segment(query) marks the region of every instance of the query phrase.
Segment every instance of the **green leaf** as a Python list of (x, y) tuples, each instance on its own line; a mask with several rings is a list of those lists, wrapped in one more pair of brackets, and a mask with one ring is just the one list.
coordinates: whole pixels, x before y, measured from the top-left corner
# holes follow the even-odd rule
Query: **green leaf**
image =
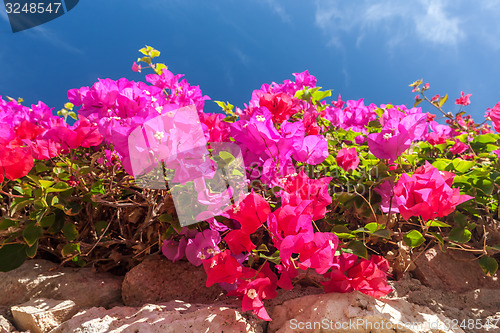
[(492, 246), (487, 246), (486, 249), (489, 250), (499, 251), (500, 253), (500, 245), (494, 245)]
[(493, 258), (488, 256), (484, 256), (479, 259), (479, 263), (485, 274), (490, 277), (494, 275), (498, 269), (498, 262)]
[(441, 244), (444, 244), (444, 240), (442, 236), (443, 235), (438, 234), (440, 233), (433, 232), (429, 232), (429, 234), (433, 235)]
[(61, 252), (63, 256), (66, 256), (78, 253), (79, 254), (81, 253), (80, 246), (80, 244), (78, 243), (67, 243), (63, 248)]
[(9, 244), (3, 245), (0, 249), (0, 271), (5, 272), (15, 269), (22, 265), (26, 258), (26, 250), (27, 246), (24, 244)]
[(439, 108), (440, 106), (441, 108), (448, 99), (448, 95), (446, 93), (446, 95), (440, 98), (438, 104)]
[(68, 202), (64, 207), (64, 213), (67, 215), (73, 216), (78, 215), (82, 208), (82, 205), (76, 202)]
[(367, 249), (363, 242), (358, 240), (353, 240), (355, 241), (351, 241), (346, 248), (342, 250), (345, 252), (351, 253), (363, 258), (368, 259), (368, 256)]
[(421, 245), (421, 244), (425, 242), (425, 238), (423, 236), (419, 231), (415, 230), (411, 230), (411, 231), (404, 235), (403, 238), (404, 242), (409, 246), (413, 248), (413, 247), (417, 247)]
[(10, 219), (2, 219), (4, 220), (0, 221), (0, 230), (5, 230), (11, 227), (19, 225), (17, 224), (19, 223), (15, 221)]
[(91, 188), (90, 194), (105, 194), (105, 189), (102, 180), (97, 180), (99, 181), (94, 182)]
[(219, 157), (223, 160), (226, 165), (229, 165), (233, 160), (234, 162), (235, 158), (231, 153), (225, 151), (221, 151), (220, 153), (219, 151)]
[(260, 253), (259, 255), (261, 259), (262, 258), (265, 259), (277, 265), (281, 263), (281, 260), (279, 254), (279, 250), (278, 250), (271, 255), (272, 256), (267, 256)]
[(28, 256), (30, 258), (36, 257), (35, 256), (37, 252), (38, 246), (38, 241), (37, 241), (31, 246), (26, 248), (25, 253), (26, 251), (26, 256)]
[[(96, 236), (100, 237), (108, 227), (108, 224), (110, 224), (106, 221), (100, 220), (102, 221), (98, 221), (95, 225)], [(169, 214), (164, 214), (162, 215), (166, 215), (170, 216)]]
[(432, 220), (434, 221), (429, 221), (425, 224), (429, 227), (451, 227), (450, 225), (443, 222), (436, 220)]
[(439, 171), (443, 171), (448, 167), (451, 162), (450, 160), (446, 159), (437, 159), (436, 161), (431, 164), (439, 170)]
[(460, 227), (456, 227), (451, 230), (449, 236), (448, 234), (448, 239), (455, 242), (460, 243), (464, 243), (468, 242), (471, 238), (471, 233), (468, 229)]
[(472, 161), (469, 161), (458, 158), (457, 158), (452, 161), (453, 169), (458, 172), (463, 173), (467, 172), (468, 171), (475, 165), (476, 165), (476, 162)]
[(56, 192), (62, 192), (67, 190), (71, 188), (71, 187), (64, 182), (59, 182), (57, 183), (51, 187), (47, 188), (47, 193)]
[(55, 214), (50, 214), (52, 215), (45, 216), (41, 219), (39, 223), (41, 227), (45, 228), (49, 228), (50, 227), (54, 224), (55, 220)]
[(496, 143), (498, 139), (498, 135), (490, 133), (486, 134), (480, 135), (475, 136), (473, 140), (472, 139), (472, 143), (481, 143), (485, 144), (492, 143)]
[(76, 239), (78, 236), (78, 232), (74, 223), (67, 223), (63, 226), (62, 230), (65, 237), (68, 241), (72, 241)]
[(264, 244), (259, 245), (256, 249), (255, 249), (252, 251), (259, 252), (269, 252), (269, 251), (266, 245)]
[(30, 246), (34, 245), (39, 239), (43, 234), (43, 228), (39, 226), (35, 225), (35, 223), (29, 223), (25, 228), (23, 232), (23, 237), (26, 243)]
[(40, 186), (45, 189), (46, 189), (53, 185), (54, 183), (54, 181), (42, 180), (41, 178), (39, 181)]
[(376, 231), (373, 233), (373, 236), (382, 237), (380, 238), (390, 239), (391, 235), (391, 232), (389, 230), (385, 229), (381, 229)]

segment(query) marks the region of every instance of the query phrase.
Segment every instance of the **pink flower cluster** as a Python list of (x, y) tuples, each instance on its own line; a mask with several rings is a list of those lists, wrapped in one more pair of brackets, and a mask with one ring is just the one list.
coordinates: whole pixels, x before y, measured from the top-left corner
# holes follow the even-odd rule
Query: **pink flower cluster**
[(94, 146), (98, 146), (102, 141), (102, 137), (97, 130), (96, 126), (84, 116), (80, 115), (78, 120), (73, 126), (69, 126), (62, 118), (52, 115), (52, 110), (41, 102), (28, 108), (15, 101), (5, 101), (0, 97), (0, 143), (3, 148), (0, 152), (0, 183), (6, 178), (12, 180), (23, 177), (28, 174), (34, 163), (33, 159), (44, 160), (55, 157), (62, 153), (66, 153), (71, 149), (82, 147), (88, 148)]

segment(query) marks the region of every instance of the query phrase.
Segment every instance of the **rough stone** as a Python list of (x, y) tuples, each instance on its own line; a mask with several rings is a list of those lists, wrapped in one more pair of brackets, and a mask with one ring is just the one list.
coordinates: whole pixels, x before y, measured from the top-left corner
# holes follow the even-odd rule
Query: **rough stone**
[(269, 323), (268, 331), (283, 333), (302, 331), (313, 332), (341, 332), (362, 333), (375, 332), (379, 333), (398, 332), (408, 333), (412, 332), (459, 333), (464, 331), (459, 328), (454, 330), (447, 329), (448, 319), (441, 315), (435, 314), (428, 308), (412, 304), (402, 299), (376, 299), (358, 292), (344, 294), (334, 293), (319, 295), (312, 295), (287, 301), (280, 305), (273, 308), (269, 313), (273, 321)]
[(33, 298), (45, 298), (63, 300), (72, 300), (81, 308), (97, 306), (108, 307), (121, 303), (121, 284), (124, 278), (105, 273), (97, 273), (88, 268), (73, 268), (63, 267), (58, 270), (58, 265), (46, 260), (36, 259), (26, 261), (23, 265), (12, 271), (4, 273), (0, 271), (0, 309), (23, 303)]
[(462, 251), (457, 255), (453, 256), (443, 252), (436, 246), (425, 251), (424, 253), (416, 254), (414, 260), (416, 267), (413, 273), (423, 284), (434, 289), (438, 289), (459, 292), (474, 290), (479, 288), (496, 289), (500, 289), (500, 280), (497, 273), (494, 277), (487, 277), (483, 272), (473, 254)]
[(264, 332), (264, 323), (252, 317), (247, 316), (232, 308), (220, 306), (210, 306), (200, 307), (179, 301), (161, 305), (146, 305), (141, 308), (127, 307), (118, 307), (108, 310), (101, 308), (92, 308), (80, 312), (72, 318), (50, 332), (51, 333), (64, 333), (68, 332), (83, 333), (92, 333), (111, 332), (115, 333), (126, 332), (157, 333), (208, 332), (222, 332), (226, 333), (239, 332), (252, 332), (259, 333)]
[(12, 307), (11, 310), (14, 320), (15, 325), (20, 329), (24, 330), (28, 330), (32, 333), (44, 333), (48, 332), (70, 318), (78, 312), (76, 304), (72, 301), (66, 301), (47, 299), (40, 299), (32, 300), (24, 304)]
[(8, 333), (14, 331), (15, 328), (13, 326), (7, 319), (0, 315), (0, 333)]
[(123, 282), (122, 291), (123, 303), (128, 306), (140, 306), (150, 303), (159, 303), (180, 300), (190, 303), (203, 303), (208, 304), (212, 303), (216, 300), (224, 298), (225, 293), (218, 285), (214, 285), (209, 288), (206, 287), (206, 274), (202, 266), (196, 267), (188, 262), (177, 262), (173, 263), (164, 257), (158, 256), (154, 256), (139, 264), (127, 273)]

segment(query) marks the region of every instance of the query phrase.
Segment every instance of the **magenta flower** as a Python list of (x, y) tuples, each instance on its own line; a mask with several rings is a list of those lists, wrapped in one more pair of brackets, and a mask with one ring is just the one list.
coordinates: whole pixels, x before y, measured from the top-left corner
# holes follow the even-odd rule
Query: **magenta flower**
[(367, 140), (370, 151), (374, 156), (380, 159), (387, 159), (391, 162), (395, 161), (404, 151), (410, 147), (411, 143), (411, 137), (404, 125), (400, 123), (395, 123), (389, 122), (380, 133), (372, 133), (367, 136)]
[(302, 149), (293, 153), (293, 157), (300, 162), (306, 162), (307, 164), (316, 165), (322, 163), (328, 156), (328, 143), (323, 135), (309, 135), (304, 138)]
[(451, 188), (455, 174), (448, 172), (439, 170), (426, 161), (425, 165), (417, 169), (411, 177), (404, 173), (397, 183), (393, 194), (403, 202), (399, 206), (399, 210), (403, 218), (407, 220), (412, 216), (421, 216), (424, 221), (426, 221), (441, 217), (447, 216), (455, 210), (456, 206), (473, 198), (468, 195), (461, 195), (459, 188)]
[(337, 154), (336, 160), (338, 165), (343, 169), (346, 171), (350, 170), (354, 170), (358, 167), (360, 160), (358, 156), (355, 148), (342, 148)]
[(197, 233), (195, 237), (187, 241), (187, 244), (185, 249), (186, 257), (189, 261), (191, 263), (196, 266), (200, 266), (202, 264), (202, 260), (208, 259), (220, 252), (218, 245), (221, 240), (220, 234), (216, 231), (208, 229), (201, 232)]
[(470, 104), (470, 99), (469, 99), (472, 94), (467, 94), (466, 96), (462, 90), (461, 92), (461, 97), (457, 99), (456, 100), (455, 104), (460, 105), (466, 106)]
[(456, 154), (461, 154), (468, 150), (469, 148), (470, 147), (466, 144), (460, 141), (457, 141), (449, 150), (451, 153)]

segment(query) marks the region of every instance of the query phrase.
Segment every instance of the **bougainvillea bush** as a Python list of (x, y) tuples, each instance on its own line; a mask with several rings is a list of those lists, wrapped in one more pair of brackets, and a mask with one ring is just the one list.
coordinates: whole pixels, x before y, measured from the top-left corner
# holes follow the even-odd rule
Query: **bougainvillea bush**
[[(323, 90), (308, 71), (294, 74), (294, 80), (262, 85), (241, 109), (226, 102), (217, 102), (223, 113), (210, 114), (203, 111), (207, 96), (163, 65), (152, 62), (160, 53), (149, 46), (139, 50), (144, 56), (131, 66), (134, 72), (149, 71), (144, 82), (104, 79), (91, 86), (68, 91), (69, 102), (55, 116), (52, 109), (40, 102), (30, 108), (11, 98), (0, 99), (0, 194), (2, 218), (0, 222), (0, 271), (17, 268), (26, 258), (41, 257), (79, 266), (92, 265), (102, 270), (123, 273), (151, 253), (162, 253), (171, 261), (187, 260), (195, 266), (202, 266), (207, 274), (207, 287), (217, 283), (231, 295), (241, 298), (243, 311), (251, 310), (262, 320), (271, 320), (265, 309), (265, 300), (276, 297), (278, 288), (290, 290), (310, 275), (316, 276), (308, 281), (329, 292), (348, 292), (356, 290), (375, 297), (382, 297), (392, 292), (387, 279), (398, 279), (410, 268), (412, 252), (437, 244), (444, 250), (473, 252), (487, 276), (496, 274), (500, 239), (498, 211), (500, 176), (499, 172), (500, 138), (485, 122), (491, 120), (496, 131), (500, 131), (500, 103), (487, 111), (485, 121), (478, 125), (461, 110), (470, 104), (470, 94), (462, 94), (455, 102), (461, 109), (456, 115), (443, 110), (448, 95), (427, 97), (430, 86), (419, 80), (410, 85), (417, 94), (414, 106), (384, 104), (379, 106), (360, 100), (331, 99), (331, 90)], [(182, 141), (178, 134), (145, 126), (160, 116), (179, 120), (185, 107), (195, 111), (198, 119), (191, 124), (183, 118), (178, 124), (189, 133), (190, 126), (201, 123), (210, 165), (228, 166), (236, 160), (231, 152), (214, 150), (215, 144), (226, 142), (237, 146), (243, 160), (246, 191), (228, 207), (196, 224), (181, 227), (172, 194), (190, 181), (186, 172), (191, 166), (180, 163), (170, 170), (180, 182), (160, 189), (140, 187), (134, 176), (134, 154), (139, 148), (130, 146), (129, 135), (139, 128), (157, 142), (158, 149)], [(198, 202), (209, 205), (236, 190), (230, 186), (222, 193), (209, 186), (196, 185)], [(438, 113), (425, 112), (417, 105), (423, 101)]]

